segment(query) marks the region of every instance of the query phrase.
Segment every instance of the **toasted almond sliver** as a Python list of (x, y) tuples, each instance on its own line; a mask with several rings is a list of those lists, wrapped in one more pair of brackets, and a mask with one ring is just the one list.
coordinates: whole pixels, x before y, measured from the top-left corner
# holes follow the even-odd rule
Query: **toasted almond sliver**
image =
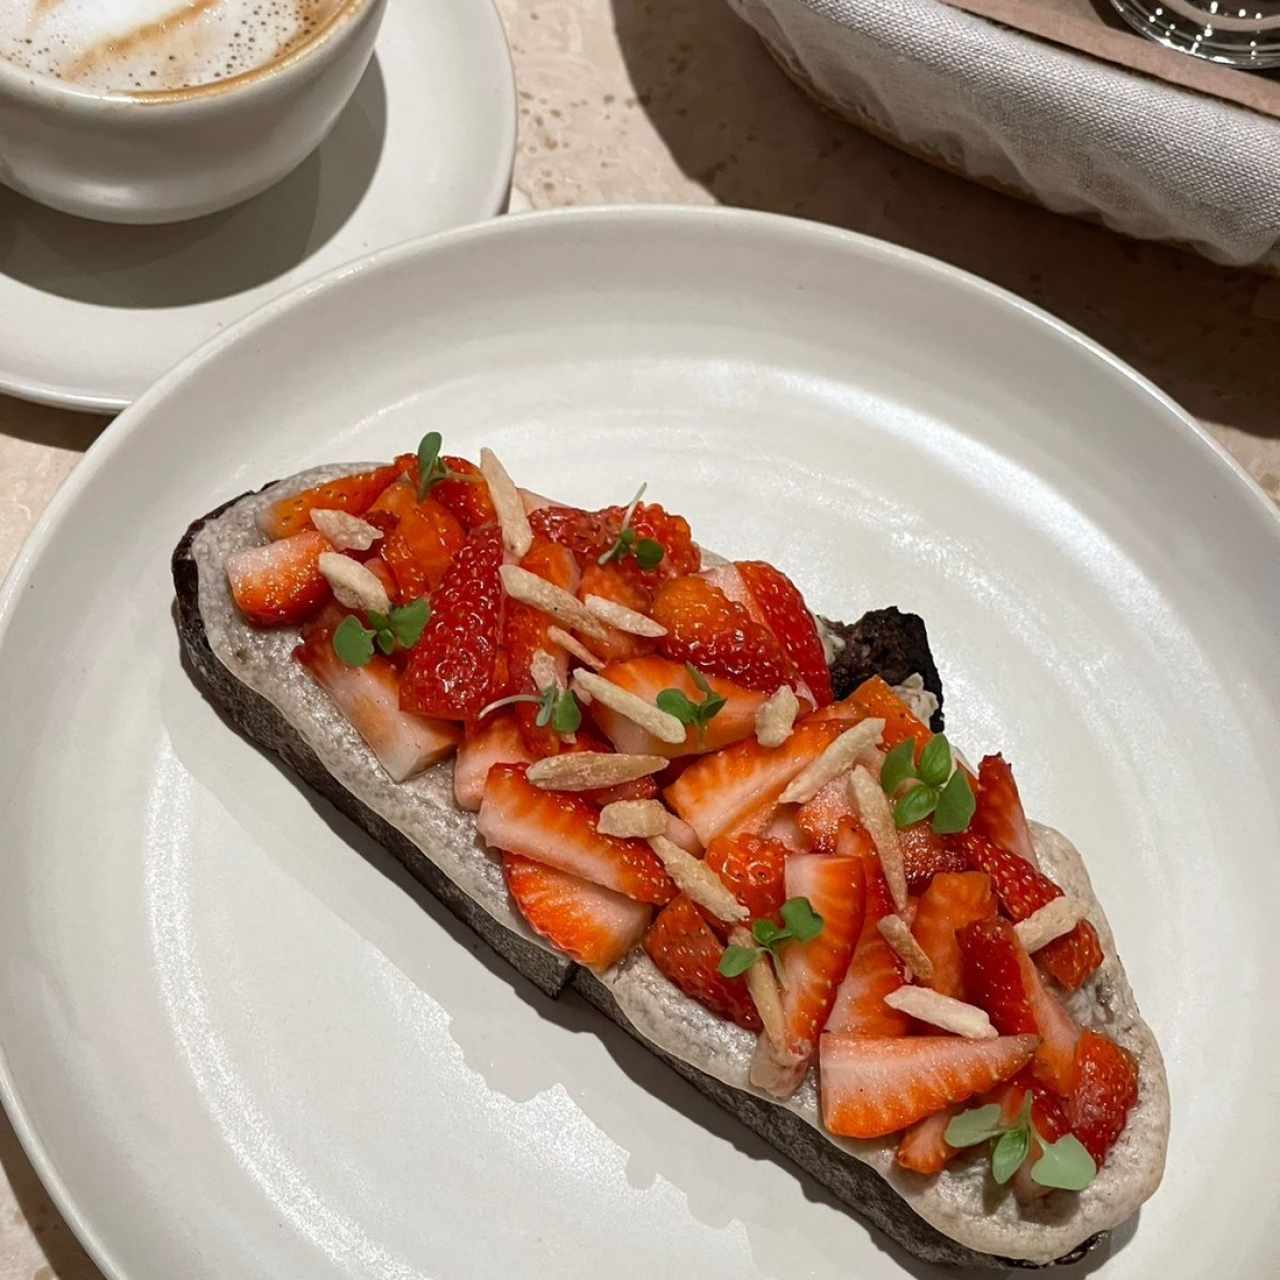
[(870, 834), (877, 851), (895, 909), (900, 913), (907, 908), (907, 890), (905, 868), (891, 809), (881, 787), (866, 768), (860, 765), (854, 768), (849, 781), (850, 794), (863, 824)]
[(883, 719), (868, 718), (846, 730), (833, 741), (790, 782), (780, 797), (780, 803), (803, 803), (813, 798), (822, 787), (843, 773), (851, 769), (860, 753), (881, 740), (885, 723)]
[(529, 782), (543, 789), (572, 791), (589, 790), (621, 784), (658, 772), (670, 763), (664, 757), (645, 755), (631, 755), (607, 752), (573, 752), (544, 758), (530, 765), (527, 774)]
[(520, 494), (503, 465), (494, 453), (486, 447), (480, 450), (480, 469), (486, 481), (497, 514), (505, 549), (518, 559), (527, 554), (533, 542), (533, 532)]
[(749, 919), (749, 912), (730, 892), (718, 875), (700, 859), (696, 858), (661, 834), (649, 839), (649, 845), (662, 861), (668, 873), (679, 889), (700, 906), (727, 923), (742, 923)]
[(927, 981), (933, 977), (933, 967), (929, 958), (913, 935), (907, 923), (899, 915), (889, 914), (878, 919), (877, 927), (882, 936), (915, 978)]
[(324, 552), (317, 558), (319, 571), (329, 584), (337, 600), (347, 608), (367, 612), (390, 613), (391, 602), (381, 581), (365, 566), (345, 555), (333, 552)]
[(674, 745), (683, 744), (686, 739), (686, 728), (675, 716), (663, 711), (655, 705), (626, 690), (595, 673), (581, 670), (574, 673), (574, 691), (585, 691), (589, 700), (594, 699), (636, 723), (661, 741)]
[(667, 635), (667, 629), (659, 623), (637, 611), (598, 595), (588, 594), (584, 600), (585, 607), (599, 619), (626, 633), (644, 637), (658, 638)]
[[(769, 958), (763, 955), (745, 972), (747, 987), (761, 1019), (765, 1032), (774, 1048), (784, 1054), (786, 1046), (785, 1020), (779, 987)], [(730, 932), (730, 942), (735, 945), (753, 949), (758, 945), (744, 926), (735, 926)]]
[(530, 660), (529, 673), (537, 690), (544, 690), (550, 685), (555, 685), (557, 689), (564, 689), (557, 664), (552, 655), (540, 649), (534, 652)]
[(790, 737), (800, 706), (793, 689), (788, 685), (781, 685), (757, 710), (755, 718), (755, 734), (758, 742), (762, 747), (773, 748), (781, 745)]
[(310, 511), (311, 524), (339, 551), (351, 550), (366, 551), (384, 534), (378, 527), (348, 512), (335, 509), (315, 508)]
[(1019, 939), (1028, 953), (1034, 953), (1055, 939), (1069, 933), (1086, 915), (1085, 905), (1078, 900), (1067, 896), (1058, 896), (1014, 926)]
[(604, 806), (601, 811), (596, 826), (601, 834), (617, 836), (646, 838), (666, 834), (670, 814), (659, 801), (651, 799), (615, 801)]
[(572, 634), (557, 626), (552, 626), (547, 629), (548, 639), (587, 666), (597, 671), (602, 669), (607, 664), (594, 654)]
[(985, 1011), (973, 1005), (942, 994), (927, 987), (905, 985), (883, 997), (884, 1003), (890, 1007), (937, 1027), (969, 1039), (989, 1039), (997, 1037), (998, 1033)]
[(548, 614), (567, 628), (579, 631), (596, 639), (603, 639), (608, 634), (597, 618), (574, 596), (552, 583), (516, 565), (505, 564), (499, 569), (504, 588), (508, 596)]

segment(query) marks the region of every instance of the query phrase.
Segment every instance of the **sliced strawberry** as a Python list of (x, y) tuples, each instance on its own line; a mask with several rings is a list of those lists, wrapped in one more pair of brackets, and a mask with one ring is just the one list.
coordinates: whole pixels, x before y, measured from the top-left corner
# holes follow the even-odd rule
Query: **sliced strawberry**
[(829, 1017), (862, 930), (865, 912), (866, 861), (862, 858), (819, 855), (792, 856), (785, 868), (786, 897), (805, 897), (814, 911), (823, 918), (823, 930), (811, 941), (789, 943), (782, 949), (781, 960), (784, 1015), (789, 1049), (796, 1057), (807, 1059), (817, 1047), (818, 1038)]
[(386, 466), (375, 470), (342, 477), (277, 501), (259, 515), (257, 523), (264, 533), (273, 540), (290, 537), (310, 527), (312, 509), (323, 508), (343, 511), (360, 516), (397, 477), (398, 469), (394, 466)]
[(401, 699), (405, 710), (451, 719), (470, 720), (491, 701), (506, 676), (499, 664), (503, 595), (499, 571), (503, 554), (501, 535), (497, 527), (486, 527), (470, 535), (454, 558), (432, 600), (432, 614), (411, 657), (402, 682)]
[(936, 874), (943, 872), (963, 872), (968, 868), (968, 862), (963, 852), (947, 844), (942, 837), (933, 831), (931, 821), (925, 820), (899, 830), (898, 835), (909, 890), (914, 893), (921, 893)]
[(1036, 858), (1029, 829), (1011, 766), (999, 755), (984, 757), (979, 768), (978, 784), (975, 790), (976, 808), (969, 828), (1034, 865)]
[(945, 1132), (951, 1120), (960, 1110), (959, 1105), (953, 1105), (918, 1121), (905, 1132), (900, 1140), (896, 1154), (896, 1161), (900, 1166), (925, 1175), (939, 1173), (959, 1150), (946, 1143)]
[(1070, 1130), (1066, 1101), (1036, 1078), (1028, 1066), (1011, 1080), (994, 1091), (990, 1100), (1001, 1104), (1003, 1121), (1010, 1125), (1017, 1122), (1023, 1111), (1028, 1090), (1032, 1096), (1032, 1120), (1038, 1133), (1049, 1142), (1055, 1142)]
[(810, 800), (799, 806), (795, 819), (817, 852), (834, 852), (842, 823), (858, 822), (859, 814), (850, 794), (848, 774), (843, 774), (824, 785)]
[(477, 724), (468, 725), (454, 764), (454, 794), (456, 802), (463, 811), (478, 812), (483, 799), (485, 785), (490, 768), (496, 764), (529, 764), (536, 758), (528, 749), (512, 712), (499, 710)]
[(916, 717), (880, 676), (872, 676), (846, 698), (814, 713), (814, 718), (858, 721), (869, 718), (880, 718), (886, 721), (881, 745), (888, 751), (909, 737), (917, 743), (917, 755), (933, 736), (928, 727)]
[(315, 613), (331, 596), (330, 587), (318, 568), (319, 555), (334, 549), (316, 530), (305, 530), (266, 545), (243, 549), (228, 556), (226, 563), (228, 581), (235, 602), (248, 621), (259, 627), (299, 623)]
[(598, 809), (577, 794), (538, 789), (526, 780), (527, 766), (501, 764), (490, 768), (476, 826), (489, 846), (528, 857), (641, 901), (662, 905), (675, 896), (675, 889), (658, 858), (643, 840), (608, 836), (597, 832)]
[(1076, 1060), (1076, 1083), (1067, 1101), (1067, 1117), (1071, 1130), (1087, 1149), (1099, 1167), (1123, 1130), (1128, 1114), (1138, 1097), (1138, 1064), (1132, 1054), (1105, 1036), (1086, 1030), (1079, 1038)]
[(717, 873), (739, 902), (748, 909), (753, 919), (775, 916), (786, 897), (785, 878), (788, 850), (784, 845), (765, 837), (749, 835), (735, 837), (723, 836), (713, 840), (706, 852), (706, 864)]
[(470, 477), (470, 480), (442, 480), (432, 487), (431, 496), (450, 511), (468, 532), (496, 521), (497, 516), (488, 487), (478, 466), (461, 457), (447, 456), (443, 460), (448, 470), (455, 474)]
[(599, 971), (616, 963), (641, 940), (652, 916), (652, 907), (573, 875), (515, 854), (503, 854), (503, 867), (509, 890), (527, 923), (533, 930), (576, 961)]
[[(866, 881), (864, 920), (849, 968), (840, 986), (826, 1026), (827, 1031), (881, 1037), (906, 1035), (912, 1022), (907, 1015), (886, 1005), (883, 997), (901, 987), (906, 979), (903, 966), (878, 929), (878, 921), (895, 910), (879, 861), (874, 855), (864, 858)], [(848, 836), (842, 833), (841, 852), (850, 847)]]
[(650, 615), (668, 631), (658, 644), (663, 656), (689, 663), (705, 673), (723, 676), (739, 685), (770, 694), (793, 678), (792, 664), (770, 629), (754, 621), (746, 610), (700, 576), (673, 579), (662, 586), (654, 600)]
[[(720, 677), (708, 676), (707, 681), (714, 693), (726, 700), (725, 704), (707, 724), (704, 733), (691, 728), (683, 744), (671, 744), (660, 741), (634, 722), (597, 701), (590, 708), (591, 716), (618, 750), (625, 753), (655, 754), (673, 758), (684, 755), (707, 753), (734, 742), (754, 736), (756, 712), (767, 696), (758, 691), (746, 689)], [(600, 674), (605, 678), (652, 704), (665, 689), (677, 689), (693, 702), (701, 702), (705, 695), (697, 686), (684, 664), (656, 656), (648, 656), (610, 664)]]
[(770, 821), (762, 830), (760, 834), (783, 845), (790, 853), (808, 853), (813, 851), (807, 836), (797, 822), (792, 805), (777, 807)]
[[(952, 846), (962, 852), (970, 866), (986, 872), (991, 878), (1003, 911), (1015, 922), (1023, 920), (1064, 892), (1056, 884), (1025, 859), (971, 830), (948, 839)], [(1036, 954), (1037, 963), (1069, 990), (1075, 990), (1102, 963), (1103, 955), (1096, 932), (1088, 921), (1080, 921), (1070, 933), (1050, 943)]]
[[(663, 547), (663, 560), (652, 570), (642, 570), (633, 554), (612, 561), (624, 575), (651, 589), (666, 578), (694, 573), (700, 566), (701, 555), (693, 542), (688, 524), (682, 517), (665, 511), (660, 505), (640, 503), (635, 508), (629, 525), (638, 539), (652, 539)], [(621, 531), (625, 508), (617, 505), (594, 513), (568, 507), (549, 505), (530, 513), (530, 521), (535, 531), (571, 549), (584, 568), (612, 549)]]
[(658, 799), (661, 790), (652, 775), (584, 793), (587, 799), (602, 808), (606, 805), (618, 801)]
[(738, 562), (736, 567), (770, 628), (781, 643), (794, 668), (813, 693), (819, 708), (832, 702), (830, 674), (817, 626), (800, 592), (786, 575), (764, 561)]
[(434, 591), (442, 582), (453, 558), (466, 540), (463, 528), (450, 512), (433, 499), (429, 498), (406, 509), (396, 525), (382, 540), (381, 555), (391, 569), (398, 585), (397, 602), (404, 603)]
[(754, 621), (762, 625), (768, 625), (764, 614), (749, 589), (737, 566), (732, 563), (724, 563), (701, 569), (699, 576), (720, 590), (731, 601), (745, 608)]
[(644, 940), (645, 949), (659, 970), (684, 993), (717, 1014), (748, 1030), (758, 1031), (762, 1024), (743, 977), (725, 978), (718, 968), (725, 949), (691, 899), (682, 894), (675, 898), (658, 914)]
[(403, 477), (385, 489), (363, 515), (366, 520), (375, 524), (385, 532), (390, 532), (411, 508), (416, 507), (418, 500), (416, 490), (412, 484)]
[[(642, 614), (647, 614), (652, 602), (653, 592), (612, 562), (603, 566), (589, 560), (581, 572), (581, 581), (577, 593), (584, 602), (588, 596), (597, 596)], [(581, 638), (595, 654), (609, 662), (619, 662), (654, 652), (656, 640), (625, 632), (604, 622), (605, 637), (590, 636)]]
[(928, 985), (941, 994), (967, 1001), (964, 981), (960, 946), (956, 937), (957, 931), (996, 915), (996, 902), (989, 878), (982, 872), (942, 872), (935, 876), (921, 897), (912, 932), (932, 963), (933, 976)]
[(760, 817), (759, 831), (773, 818), (772, 805), (789, 782), (841, 732), (840, 722), (822, 722), (799, 725), (784, 744), (775, 748), (764, 748), (752, 737), (694, 761), (664, 793), (677, 814), (692, 826), (705, 846), (755, 811)]
[(837, 1135), (855, 1138), (876, 1138), (899, 1131), (919, 1120), (985, 1091), (1019, 1071), (1031, 1057), (1037, 1041), (1033, 1035), (1004, 1036), (988, 1040), (969, 1040), (956, 1036), (912, 1036), (881, 1038), (829, 1033), (822, 1037), (820, 1056), (822, 1113), (827, 1130)]
[(293, 656), (325, 690), (373, 752), (394, 782), (401, 782), (451, 754), (461, 737), (460, 726), (446, 721), (429, 719), (401, 711), (399, 704), (399, 676), (393, 664), (378, 653), (363, 667), (348, 667), (335, 654), (332, 643), (334, 630), (346, 614), (334, 605), (304, 629)]
[(609, 525), (601, 515), (576, 508), (551, 504), (539, 508), (528, 515), (534, 534), (544, 537), (571, 550), (583, 568), (596, 561), (616, 542), (617, 530), (611, 531)]

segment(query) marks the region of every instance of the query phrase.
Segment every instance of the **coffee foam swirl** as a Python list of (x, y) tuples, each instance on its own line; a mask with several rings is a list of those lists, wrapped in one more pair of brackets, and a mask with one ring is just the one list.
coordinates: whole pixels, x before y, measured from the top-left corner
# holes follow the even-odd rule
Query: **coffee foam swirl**
[(166, 91), (212, 84), (266, 67), (303, 45), (333, 17), (346, 0), (0, 0), (0, 57), (20, 67), (95, 92)]

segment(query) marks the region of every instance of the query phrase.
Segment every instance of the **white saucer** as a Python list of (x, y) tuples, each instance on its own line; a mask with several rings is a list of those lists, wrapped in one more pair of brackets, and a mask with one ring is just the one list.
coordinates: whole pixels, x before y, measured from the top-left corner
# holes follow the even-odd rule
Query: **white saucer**
[(374, 60), (330, 137), (295, 172), (270, 191), (230, 211), (188, 223), (154, 227), (110, 226), (55, 213), (0, 186), (0, 392), (75, 409), (114, 412), (124, 408), (169, 367), (221, 329), (270, 299), (365, 253), (403, 240), (493, 216), (504, 207), (513, 164), (516, 120), (514, 79), (504, 34), (491, 0), (411, 0), (389, 5)]

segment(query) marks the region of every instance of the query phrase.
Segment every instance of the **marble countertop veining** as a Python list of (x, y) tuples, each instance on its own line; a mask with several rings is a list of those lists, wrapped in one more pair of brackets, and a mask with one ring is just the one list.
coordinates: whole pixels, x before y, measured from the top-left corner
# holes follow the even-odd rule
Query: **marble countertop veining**
[[(1280, 282), (1230, 271), (1171, 248), (1128, 241), (1094, 225), (1063, 218), (938, 171), (846, 125), (807, 101), (780, 72), (749, 30), (714, 0), (496, 0), (511, 42), (519, 87), (520, 133), (513, 202), (518, 207), (627, 202), (726, 203), (795, 214), (855, 229), (937, 256), (1011, 289), (1063, 318), (1117, 352), (1195, 412), (1273, 497), (1280, 501)], [(107, 421), (0, 398), (0, 573), (8, 568), (37, 518)], [(98, 1274), (40, 1185), (6, 1120), (0, 1115), (0, 1280), (100, 1280)]]

